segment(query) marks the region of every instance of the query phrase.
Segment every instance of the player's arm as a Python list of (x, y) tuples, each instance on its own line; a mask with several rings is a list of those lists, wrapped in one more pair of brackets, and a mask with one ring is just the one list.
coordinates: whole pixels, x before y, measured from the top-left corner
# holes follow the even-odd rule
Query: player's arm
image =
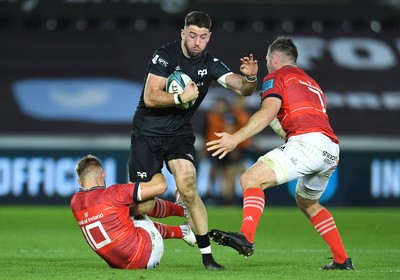
[(231, 151), (240, 143), (259, 133), (273, 121), (276, 117), (281, 105), (281, 101), (279, 98), (272, 97), (264, 99), (260, 109), (255, 113), (254, 113), (245, 126), (244, 126), (234, 134), (230, 134), (225, 132), (219, 133), (215, 133), (219, 138), (219, 139), (206, 143), (208, 151), (213, 151), (212, 156), (218, 156), (219, 154), (219, 159), (222, 159), (227, 153)]
[(193, 82), (188, 83), (185, 87), (184, 92), (180, 95), (180, 99), (175, 99), (173, 94), (170, 94), (165, 91), (166, 81), (167, 83), (167, 78), (150, 73), (149, 73), (147, 77), (145, 86), (144, 91), (144, 102), (146, 106), (150, 108), (158, 108), (173, 107), (180, 103), (185, 103), (194, 100), (198, 97), (199, 92), (198, 91), (197, 85)]
[(162, 195), (167, 189), (167, 186), (165, 178), (163, 174), (162, 173), (158, 173), (153, 176), (151, 180), (147, 182), (140, 182), (139, 189), (140, 187), (140, 197), (138, 196), (141, 202), (142, 201), (146, 201), (146, 200), (154, 198), (156, 196)]
[(165, 86), (167, 81), (167, 78), (150, 73), (149, 73), (147, 77), (145, 86), (144, 91), (144, 102), (146, 107), (153, 108), (162, 108), (175, 106), (174, 98), (172, 94), (168, 94), (165, 90)]
[(255, 90), (257, 86), (257, 82), (258, 64), (257, 60), (254, 60), (253, 56), (251, 53), (247, 58), (247, 56), (240, 59), (241, 61), (240, 71), (242, 75), (231, 73), (228, 74), (224, 77), (226, 85), (229, 88), (240, 95), (247, 96), (251, 95)]
[(134, 187), (133, 200), (135, 203), (144, 201), (155, 198), (157, 196), (161, 195), (167, 190), (167, 186), (165, 178), (163, 174), (161, 173), (156, 173), (152, 178), (150, 181), (146, 182), (129, 182), (129, 185), (133, 185)]
[(276, 118), (274, 119), (273, 119), (269, 125), (273, 129), (276, 134), (285, 140), (286, 140), (286, 133), (283, 129), (278, 119)]

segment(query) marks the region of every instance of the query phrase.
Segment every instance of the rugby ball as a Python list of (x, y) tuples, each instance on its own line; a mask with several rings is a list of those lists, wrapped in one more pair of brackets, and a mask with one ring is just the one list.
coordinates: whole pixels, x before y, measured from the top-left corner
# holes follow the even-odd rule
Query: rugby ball
[[(190, 77), (182, 72), (180, 71), (174, 71), (168, 78), (166, 84), (166, 91), (171, 94), (177, 94), (179, 95), (183, 93), (185, 87), (188, 83), (192, 81)], [(181, 104), (177, 104), (176, 107), (184, 110), (189, 108), (194, 105), (195, 100), (189, 102)]]

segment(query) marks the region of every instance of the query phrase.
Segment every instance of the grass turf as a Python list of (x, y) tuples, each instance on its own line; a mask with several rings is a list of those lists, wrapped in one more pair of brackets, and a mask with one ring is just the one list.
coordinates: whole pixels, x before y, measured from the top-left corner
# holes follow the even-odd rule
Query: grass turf
[[(356, 271), (322, 271), (317, 268), (331, 261), (324, 258), (330, 257), (330, 250), (303, 215), (296, 207), (285, 208), (267, 207), (261, 219), (257, 233), (254, 255), (246, 259), (231, 248), (212, 244), (215, 259), (226, 267), (226, 271), (206, 271), (201, 264), (201, 257), (197, 248), (190, 247), (180, 240), (166, 240), (164, 255), (160, 265), (155, 270), (142, 270), (132, 271), (112, 269), (88, 247), (68, 207), (11, 207), (1, 206), (0, 211), (0, 279), (7, 279), (174, 279), (332, 279), (400, 279), (400, 208), (330, 208), (333, 214), (348, 253), (353, 259)], [(210, 228), (237, 231), (240, 227), (242, 211), (239, 207), (208, 208)], [(182, 218), (157, 219), (163, 223), (178, 224), (182, 222)]]

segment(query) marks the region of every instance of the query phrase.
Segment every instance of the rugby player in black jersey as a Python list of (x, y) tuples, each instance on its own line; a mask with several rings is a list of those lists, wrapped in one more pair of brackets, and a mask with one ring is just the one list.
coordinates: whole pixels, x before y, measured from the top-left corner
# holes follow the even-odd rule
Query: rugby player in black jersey
[[(257, 79), (258, 65), (252, 54), (241, 59), (240, 74), (233, 73), (222, 61), (205, 51), (211, 36), (211, 19), (208, 14), (198, 11), (194, 11), (187, 14), (179, 40), (166, 44), (157, 49), (149, 61), (145, 76), (145, 81), (141, 96), (133, 118), (131, 134), (131, 144), (129, 162), (130, 181), (149, 181), (153, 175), (160, 172), (165, 162), (168, 169), (175, 178), (178, 194), (188, 210), (191, 226), (195, 234), (205, 268), (212, 270), (223, 270), (224, 266), (217, 264), (212, 255), (210, 241), (208, 235), (208, 221), (206, 209), (197, 191), (196, 183), (195, 154), (195, 137), (191, 122), (192, 117), (205, 97), (212, 80), (240, 95), (249, 96), (254, 92), (257, 86)], [(189, 76), (192, 80), (185, 88), (183, 93), (178, 98), (164, 91), (168, 76), (176, 70), (181, 71)], [(194, 104), (186, 110), (179, 109), (175, 106), (194, 100)], [(154, 202), (150, 201), (147, 205), (151, 208)]]

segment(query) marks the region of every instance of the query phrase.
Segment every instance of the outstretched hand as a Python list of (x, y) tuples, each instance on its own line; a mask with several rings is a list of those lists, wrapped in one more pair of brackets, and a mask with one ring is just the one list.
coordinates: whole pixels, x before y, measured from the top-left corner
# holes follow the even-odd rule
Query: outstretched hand
[(258, 72), (258, 64), (257, 60), (254, 60), (253, 55), (254, 54), (249, 54), (249, 56), (242, 57), (240, 60), (241, 62), (240, 70), (243, 75), (248, 76), (256, 76)]
[(212, 156), (214, 157), (219, 155), (218, 159), (221, 159), (225, 157), (227, 153), (233, 150), (237, 145), (238, 144), (236, 139), (234, 135), (224, 132), (220, 133), (216, 133), (214, 134), (220, 138), (206, 143), (207, 149), (207, 151), (213, 151)]

